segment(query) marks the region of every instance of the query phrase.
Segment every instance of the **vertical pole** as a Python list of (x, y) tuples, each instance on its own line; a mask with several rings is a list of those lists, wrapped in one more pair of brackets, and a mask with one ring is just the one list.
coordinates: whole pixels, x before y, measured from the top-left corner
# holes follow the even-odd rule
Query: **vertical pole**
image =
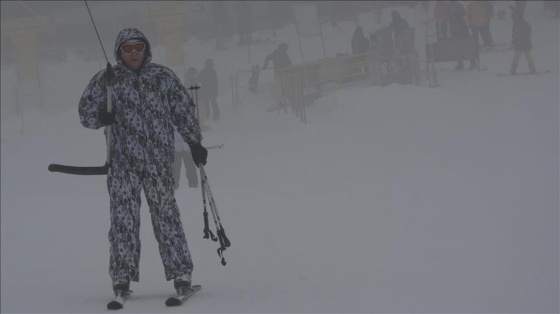
[(321, 35), (323, 51), (324, 59), (326, 59), (326, 54), (325, 43), (323, 34), (322, 29), (322, 25), (320, 20), (318, 16), (318, 20), (320, 31), (320, 35)]
[(294, 17), (294, 23), (296, 30), (296, 31), (298, 42), (299, 47), (302, 58), (302, 62), (305, 63), (305, 60), (301, 44), (301, 42), (299, 34), (299, 29), (297, 25), (297, 22)]
[(251, 42), (252, 40), (250, 35), (249, 38), (247, 45), (248, 47), (248, 63), (250, 66), (251, 62)]

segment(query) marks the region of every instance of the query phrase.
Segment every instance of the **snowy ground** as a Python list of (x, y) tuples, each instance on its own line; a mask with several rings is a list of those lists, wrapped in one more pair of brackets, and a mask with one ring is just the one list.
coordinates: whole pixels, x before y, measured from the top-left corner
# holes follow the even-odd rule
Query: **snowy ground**
[[(310, 108), (307, 125), (294, 116), (265, 111), (273, 104), (268, 94), (242, 94), (242, 110), (233, 112), (230, 93), (220, 97), (224, 119), (210, 123), (203, 142), (206, 146), (224, 143), (223, 149), (210, 150), (206, 169), (225, 230), (233, 245), (224, 252), (228, 265), (220, 265), (216, 243), (203, 239), (202, 203), (200, 189), (187, 189), (184, 178), (177, 196), (195, 266), (193, 280), (204, 288), (181, 308), (165, 308), (163, 301), (174, 289), (165, 280), (146, 205), (143, 211), (141, 235), (143, 243), (140, 282), (132, 284), (133, 295), (122, 313), (452, 313), (559, 313), (559, 21), (543, 17), (534, 3), (529, 2), (528, 19), (533, 27), (534, 56), (538, 70), (552, 70), (536, 76), (496, 77), (496, 72), (508, 71), (513, 52), (486, 52), (480, 57), (487, 71), (439, 72), (439, 88), (396, 85), (347, 89), (325, 95)], [(76, 107), (54, 114), (29, 113), (22, 136), (18, 117), (2, 122), (1, 159), (1, 313), (102, 313), (112, 294), (108, 272), (109, 247), (107, 238), (109, 216), (105, 177), (72, 176), (47, 172), (50, 163), (90, 166), (102, 165), (106, 156), (102, 130), (93, 131), (80, 126)], [(213, 43), (198, 43), (191, 56), (200, 65), (210, 55), (228, 71), (245, 62), (246, 48), (232, 44), (227, 52), (213, 51)], [(340, 30), (332, 29), (333, 47), (347, 52), (354, 23), (341, 23)], [(511, 19), (492, 21), (495, 42), (510, 41)], [(260, 61), (279, 42), (253, 47)], [(96, 70), (93, 65), (75, 78), (86, 83)], [(289, 36), (291, 28), (279, 33), (294, 48), (298, 40)], [(77, 98), (58, 96), (72, 107)], [(519, 70), (527, 69), (523, 58)], [(78, 62), (68, 68), (81, 68)]]

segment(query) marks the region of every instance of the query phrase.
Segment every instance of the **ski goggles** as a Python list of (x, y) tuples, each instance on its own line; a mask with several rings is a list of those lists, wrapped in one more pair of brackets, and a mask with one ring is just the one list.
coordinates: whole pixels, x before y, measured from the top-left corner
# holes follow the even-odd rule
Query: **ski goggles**
[(144, 52), (146, 47), (146, 44), (142, 41), (135, 41), (133, 42), (127, 42), (121, 45), (121, 50), (124, 54), (128, 55), (132, 55), (133, 53), (140, 54)]

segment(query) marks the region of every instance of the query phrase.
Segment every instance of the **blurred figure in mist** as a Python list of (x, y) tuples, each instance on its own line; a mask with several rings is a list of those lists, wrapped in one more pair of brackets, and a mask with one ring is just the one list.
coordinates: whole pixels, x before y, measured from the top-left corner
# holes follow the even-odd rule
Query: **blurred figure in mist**
[(399, 12), (395, 11), (393, 11), (391, 15), (392, 17), (392, 21), (390, 25), (391, 28), (393, 32), (393, 40), (396, 50), (400, 50), (403, 40), (403, 31), (410, 28), (408, 23), (405, 19), (401, 17)]
[(251, 69), (251, 76), (249, 80), (249, 91), (252, 93), (256, 94), (258, 89), (258, 81), (260, 73), (260, 66), (258, 65), (254, 65)]
[(560, 5), (560, 1), (556, 1), (544, 0), (543, 2), (544, 6), (544, 10), (549, 14), (552, 14), (552, 17), (557, 19), (560, 17), (559, 13)]
[(217, 102), (218, 90), (218, 83), (217, 76), (216, 72), (214, 68), (214, 61), (209, 58), (205, 60), (204, 68), (200, 72), (198, 77), (201, 87), (200, 92), (200, 107), (203, 107), (205, 112), (205, 118), (209, 120), (212, 112), (213, 120), (218, 120), (220, 117), (220, 113), (219, 106)]
[(512, 32), (512, 44), (515, 50), (514, 54), (514, 58), (511, 65), (510, 74), (517, 74), (517, 68), (521, 54), (525, 54), (526, 59), (529, 67), (529, 73), (536, 73), (535, 65), (531, 53), (532, 46), (531, 37), (531, 26), (525, 19), (522, 11), (516, 11), (514, 10), (512, 14), (513, 25)]
[(216, 41), (215, 50), (224, 50), (226, 49), (224, 45), (223, 40), (227, 19), (227, 7), (226, 9), (227, 2), (223, 1), (211, 1), (212, 5), (212, 10), (215, 27), (215, 33)]
[(175, 149), (174, 155), (173, 170), (174, 188), (176, 191), (179, 187), (181, 172), (182, 165), (184, 164), (188, 186), (191, 188), (198, 188), (198, 176), (196, 166), (193, 161), (191, 156), (191, 152), (188, 146), (177, 131), (175, 131), (175, 143), (174, 141)]
[(270, 61), (272, 61), (273, 67), (275, 71), (274, 78), (274, 87), (277, 107), (279, 108), (283, 106), (282, 88), (281, 83), (281, 78), (279, 74), (278, 75), (278, 70), (290, 66), (292, 63), (290, 58), (287, 53), (288, 49), (288, 43), (281, 43), (274, 51), (265, 57), (264, 65), (261, 70), (266, 70)]
[(369, 48), (369, 42), (367, 38), (365, 36), (362, 27), (358, 26), (354, 30), (351, 42), (352, 52), (352, 54), (362, 54), (368, 52)]
[(251, 4), (247, 1), (239, 1), (235, 7), (237, 11), (238, 19), (237, 23), (239, 40), (238, 45), (243, 45), (251, 43), (251, 23), (252, 9)]
[(446, 1), (438, 0), (436, 3), (434, 10), (434, 15), (436, 30), (437, 41), (444, 39), (448, 37), (448, 5)]
[(471, 1), (467, 6), (467, 10), (466, 17), (468, 24), (472, 32), (472, 36), (474, 36), (478, 42), (479, 34), (482, 37), (484, 45), (490, 48), (493, 46), (493, 41), (489, 29), (489, 24), (491, 17), (491, 13), (488, 7), (489, 4), (488, 1)]
[[(466, 13), (464, 7), (459, 1), (455, 0), (450, 2), (448, 8), (449, 9), (448, 16), (450, 34), (452, 39), (461, 39), (468, 38), (470, 35), (468, 27), (465, 18)], [(458, 60), (456, 65), (455, 70), (459, 70), (464, 69), (464, 65), (463, 60)], [(469, 60), (470, 64), (470, 69), (476, 69), (476, 60), (474, 59)]]

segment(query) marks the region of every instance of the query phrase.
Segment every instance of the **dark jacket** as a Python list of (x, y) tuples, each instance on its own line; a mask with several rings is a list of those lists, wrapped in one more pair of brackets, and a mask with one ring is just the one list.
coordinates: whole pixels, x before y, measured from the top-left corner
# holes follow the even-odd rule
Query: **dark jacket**
[(263, 68), (263, 70), (267, 68), (269, 61), (272, 61), (273, 67), (275, 69), (280, 69), (291, 65), (291, 61), (287, 53), (287, 47), (285, 48), (279, 47), (276, 49), (270, 54), (266, 56), (265, 61)]
[(452, 38), (462, 38), (467, 37), (470, 35), (468, 27), (465, 18), (466, 12), (462, 4), (457, 1), (450, 2), (448, 7), (449, 11), (448, 17), (450, 34)]
[(393, 31), (394, 37), (394, 38), (398, 38), (402, 37), (402, 32), (407, 29), (409, 28), (409, 26), (408, 22), (404, 19), (397, 12), (393, 12), (393, 19), (391, 25), (390, 25)]
[[(151, 63), (150, 45), (143, 33), (136, 29), (130, 28), (121, 31), (117, 37), (114, 52), (116, 64), (113, 68), (116, 79), (113, 89), (112, 103), (116, 121), (111, 128), (111, 154), (112, 167), (140, 171), (150, 168), (156, 173), (171, 173), (174, 150), (174, 132), (175, 128), (187, 143), (192, 144), (200, 142), (202, 138), (195, 111), (195, 105), (179, 78), (168, 68), (162, 65)], [(79, 103), (79, 115), (81, 123), (84, 127), (95, 129), (103, 127), (98, 114), (106, 108), (107, 94), (104, 77), (106, 70), (102, 70), (93, 77), (85, 89)], [(143, 67), (134, 72), (121, 61), (119, 50), (122, 43), (133, 38), (141, 39), (147, 43)]]
[(513, 39), (512, 43), (516, 51), (528, 51), (532, 49), (531, 34), (531, 27), (529, 23), (521, 17), (517, 17), (519, 18), (514, 18), (512, 34), (512, 39)]
[(351, 42), (352, 50), (352, 54), (359, 54), (368, 52), (369, 48), (369, 42), (365, 36), (362, 27), (357, 27), (354, 32), (353, 35)]
[(213, 66), (206, 65), (200, 72), (198, 78), (199, 82), (201, 86), (200, 93), (201, 100), (204, 101), (218, 96), (218, 83), (216, 71), (214, 70)]

